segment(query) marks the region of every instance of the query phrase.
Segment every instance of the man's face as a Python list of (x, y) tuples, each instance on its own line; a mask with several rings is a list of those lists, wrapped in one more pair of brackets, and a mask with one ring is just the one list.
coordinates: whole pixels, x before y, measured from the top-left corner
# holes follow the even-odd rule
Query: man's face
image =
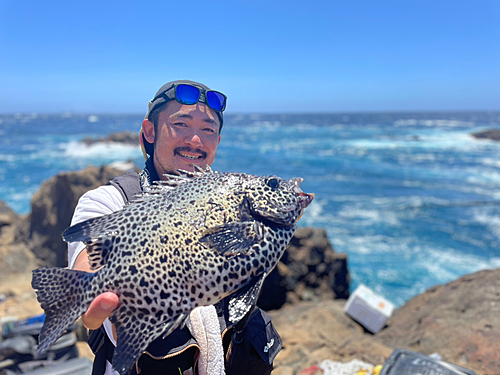
[(178, 169), (193, 171), (192, 163), (204, 168), (213, 163), (220, 140), (219, 127), (220, 129), (219, 119), (215, 112), (202, 102), (192, 105), (184, 105), (172, 100), (159, 114), (156, 132), (152, 123), (146, 119), (143, 124), (144, 135), (149, 143), (154, 142), (154, 164), (160, 179), (164, 179), (162, 174), (174, 172)]

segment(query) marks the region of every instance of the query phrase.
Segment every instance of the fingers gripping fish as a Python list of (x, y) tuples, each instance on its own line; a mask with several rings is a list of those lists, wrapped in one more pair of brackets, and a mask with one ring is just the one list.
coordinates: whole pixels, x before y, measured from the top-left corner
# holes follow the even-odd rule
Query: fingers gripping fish
[(63, 239), (68, 242), (81, 241), (86, 244), (90, 267), (95, 273), (56, 268), (41, 268), (33, 271), (32, 287), (37, 291), (37, 298), (45, 312), (46, 319), (39, 337), (39, 353), (45, 352), (88, 307), (95, 297), (103, 292), (112, 291), (119, 296), (120, 306), (109, 316), (117, 331), (117, 344), (113, 358), (113, 368), (124, 375), (133, 365), (151, 342), (162, 335), (166, 336), (185, 321), (192, 310), (198, 306), (211, 305), (231, 294), (229, 317), (232, 322), (238, 322), (255, 304), (264, 278), (277, 264), (293, 235), (298, 218), (313, 199), (314, 194), (304, 194), (300, 188), (301, 179), (296, 178), (286, 181), (274, 176), (255, 176), (246, 174), (213, 172), (208, 170), (169, 178), (117, 212), (74, 225), (63, 232)]

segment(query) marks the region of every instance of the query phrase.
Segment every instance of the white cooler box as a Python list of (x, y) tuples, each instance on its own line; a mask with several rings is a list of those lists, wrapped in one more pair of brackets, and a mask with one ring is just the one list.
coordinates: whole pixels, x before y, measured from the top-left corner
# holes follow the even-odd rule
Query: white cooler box
[(373, 333), (376, 333), (383, 328), (387, 320), (392, 314), (394, 309), (394, 305), (382, 297), (376, 294), (370, 289), (363, 285), (360, 285), (348, 299), (344, 309), (345, 313), (362, 325), (368, 330)]

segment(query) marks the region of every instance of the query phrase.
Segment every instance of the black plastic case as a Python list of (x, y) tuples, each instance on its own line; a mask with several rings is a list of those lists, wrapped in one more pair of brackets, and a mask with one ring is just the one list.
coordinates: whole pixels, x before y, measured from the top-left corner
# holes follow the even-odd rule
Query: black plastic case
[(475, 372), (453, 364), (440, 360), (435, 359), (423, 354), (404, 349), (396, 349), (386, 361), (379, 375), (477, 375)]

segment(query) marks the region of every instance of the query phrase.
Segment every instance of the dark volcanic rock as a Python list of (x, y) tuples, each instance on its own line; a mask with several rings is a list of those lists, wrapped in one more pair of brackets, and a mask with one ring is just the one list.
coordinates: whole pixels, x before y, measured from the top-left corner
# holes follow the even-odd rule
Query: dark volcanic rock
[(0, 200), (0, 280), (7, 278), (12, 274), (16, 273), (20, 273), (36, 265), (36, 260), (29, 248), (24, 241), (19, 239), (21, 233), (27, 231), (26, 216), (19, 216), (4, 202)]
[(474, 138), (479, 139), (487, 139), (496, 141), (500, 141), (500, 130), (494, 129), (490, 129), (492, 130), (488, 130), (475, 133), (471, 134)]
[(85, 144), (89, 146), (98, 143), (122, 143), (134, 145), (139, 145), (139, 134), (134, 132), (125, 131), (117, 133), (110, 133), (107, 137), (103, 138), (93, 139), (95, 138), (85, 138), (81, 141)]
[(285, 302), (294, 303), (302, 300), (317, 301), (336, 298), (349, 298), (349, 276), (347, 268), (347, 258), (345, 254), (335, 253), (328, 240), (325, 230), (317, 228), (298, 228), (279, 264), (266, 279), (258, 305), (265, 310), (279, 309)]
[(87, 191), (105, 184), (115, 177), (124, 172), (107, 166), (103, 167), (89, 167), (82, 171), (61, 173), (44, 182), (41, 187), (33, 196), (31, 206), (29, 241), (31, 249), (36, 256), (44, 265), (62, 267), (67, 266), (67, 246), (61, 237), (62, 232), (70, 225), (71, 218), (79, 198)]
[(473, 370), (479, 374), (488, 375), (500, 375), (500, 269), (479, 272), (464, 276), (448, 284), (431, 288), (424, 293), (412, 299), (402, 307), (395, 311), (394, 315), (389, 319), (388, 328), (378, 333), (375, 337), (387, 346), (405, 348), (426, 354), (439, 353), (445, 360)]
[(8, 226), (13, 224), (17, 222), (19, 219), (18, 215), (3, 201), (0, 201), (0, 231), (4, 226)]

